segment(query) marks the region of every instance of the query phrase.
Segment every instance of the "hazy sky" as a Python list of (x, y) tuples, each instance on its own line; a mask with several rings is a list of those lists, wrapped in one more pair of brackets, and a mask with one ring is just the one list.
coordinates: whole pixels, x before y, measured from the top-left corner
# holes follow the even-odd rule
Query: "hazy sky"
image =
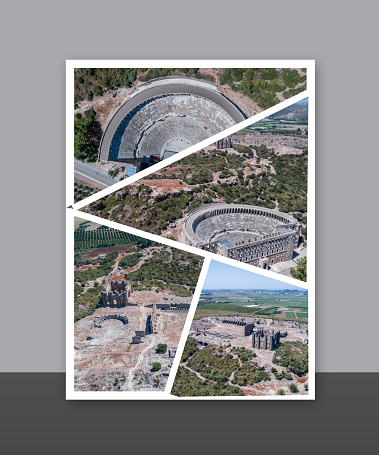
[(204, 289), (272, 289), (276, 290), (289, 289), (297, 289), (302, 290), (304, 289), (270, 278), (268, 278), (253, 272), (249, 272), (242, 269), (217, 262), (212, 260), (208, 271), (204, 285)]

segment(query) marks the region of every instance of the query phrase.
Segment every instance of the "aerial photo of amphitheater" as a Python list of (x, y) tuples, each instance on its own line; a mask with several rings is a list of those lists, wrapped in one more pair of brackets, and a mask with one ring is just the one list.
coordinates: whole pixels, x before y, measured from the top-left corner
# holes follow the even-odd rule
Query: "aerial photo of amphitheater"
[(234, 259), (267, 269), (274, 264), (292, 260), (294, 248), (298, 247), (300, 225), (296, 219), (289, 215), (277, 211), (255, 206), (218, 203), (202, 206), (189, 212), (186, 217), (182, 231), (182, 239), (185, 243)]
[(76, 217), (74, 237), (75, 246), (74, 267), (74, 304), (73, 313), (74, 335), (73, 360), (74, 366), (73, 379), (74, 391), (133, 391), (137, 392), (164, 391), (176, 353), (177, 348), (188, 313), (202, 265), (202, 258), (146, 239), (80, 219)]
[(275, 114), (275, 120), (266, 119), (255, 123), (253, 128), (246, 128), (184, 158), (87, 206), (83, 210), (94, 215), (164, 236), (195, 247), (252, 265), (306, 281), (307, 231), (307, 195), (308, 147), (307, 104), (301, 101)]
[(211, 260), (199, 302), (191, 326), (171, 393), (179, 397), (187, 396), (249, 396), (300, 395), (307, 396), (309, 392), (309, 360), (308, 291), (276, 280)]
[(305, 69), (218, 69), (130, 69), (103, 69), (77, 68), (75, 72), (75, 203), (89, 195), (210, 137), (275, 104), (305, 89), (306, 78)]
[(167, 81), (150, 85), (133, 96), (118, 110), (108, 125), (101, 141), (99, 161), (118, 161), (125, 162), (154, 155), (162, 159), (187, 148), (243, 120), (245, 116), (230, 101), (215, 89), (213, 85), (203, 82), (188, 80), (184, 78), (174, 78)]

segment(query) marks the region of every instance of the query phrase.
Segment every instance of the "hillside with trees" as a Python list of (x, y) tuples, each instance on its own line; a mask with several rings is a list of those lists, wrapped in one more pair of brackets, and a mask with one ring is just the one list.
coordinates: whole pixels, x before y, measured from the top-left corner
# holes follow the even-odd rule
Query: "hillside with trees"
[[(123, 192), (113, 193), (89, 205), (85, 210), (93, 214), (157, 234), (161, 234), (174, 222), (181, 218), (191, 210), (201, 205), (216, 202), (243, 204), (258, 206), (274, 209), (293, 215), (302, 225), (301, 231), (302, 241), (307, 239), (307, 191), (308, 151), (306, 147), (296, 155), (281, 155), (264, 145), (252, 147), (233, 145), (236, 153), (232, 154), (222, 150), (199, 151), (151, 175), (150, 180), (158, 180), (155, 185), (137, 184), (123, 188)], [(153, 198), (153, 188), (159, 187), (159, 180), (176, 180), (178, 191)], [(256, 164), (251, 164), (251, 159), (257, 154)], [(260, 164), (263, 160), (268, 162), (264, 165)]]

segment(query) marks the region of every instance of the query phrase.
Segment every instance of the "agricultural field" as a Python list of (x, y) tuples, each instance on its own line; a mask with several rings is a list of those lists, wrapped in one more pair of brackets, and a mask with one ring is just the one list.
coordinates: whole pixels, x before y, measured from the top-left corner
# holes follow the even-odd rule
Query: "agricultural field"
[(119, 245), (130, 245), (138, 243), (137, 241), (138, 237), (115, 229), (109, 228), (105, 226), (94, 227), (88, 222), (84, 222), (77, 226), (74, 233), (75, 251), (82, 251), (95, 248), (116, 246)]
[(221, 291), (208, 291), (202, 292), (201, 297), (202, 300), (211, 299), (219, 303), (225, 303), (248, 306), (255, 305), (270, 305), (277, 304), (281, 306), (293, 306), (306, 307), (308, 306), (307, 299), (307, 293), (288, 291), (284, 292), (276, 291), (254, 291), (256, 290), (246, 291), (223, 290)]
[(307, 293), (295, 292), (288, 291), (284, 293), (283, 291), (278, 292), (270, 291), (223, 291), (205, 291), (201, 296), (195, 316), (195, 320), (208, 316), (225, 316), (235, 314), (243, 316), (272, 318), (281, 319), (298, 319), (300, 318), (307, 319), (308, 299)]
[(308, 127), (308, 121), (287, 121), (276, 119), (270, 119), (266, 119), (251, 125), (243, 129), (242, 132), (247, 133), (257, 132), (261, 131), (265, 133), (277, 134), (290, 135), (302, 135), (301, 130)]

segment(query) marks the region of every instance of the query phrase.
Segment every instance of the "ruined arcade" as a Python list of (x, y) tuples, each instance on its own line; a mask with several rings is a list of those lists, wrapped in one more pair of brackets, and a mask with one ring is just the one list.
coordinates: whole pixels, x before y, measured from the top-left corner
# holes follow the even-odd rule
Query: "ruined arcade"
[(216, 204), (204, 205), (191, 211), (186, 217), (183, 230), (183, 239), (187, 244), (246, 263), (266, 269), (274, 264), (291, 260), (294, 249), (298, 246), (300, 225), (296, 219), (289, 215), (275, 210), (254, 206), (239, 204), (214, 203)]

